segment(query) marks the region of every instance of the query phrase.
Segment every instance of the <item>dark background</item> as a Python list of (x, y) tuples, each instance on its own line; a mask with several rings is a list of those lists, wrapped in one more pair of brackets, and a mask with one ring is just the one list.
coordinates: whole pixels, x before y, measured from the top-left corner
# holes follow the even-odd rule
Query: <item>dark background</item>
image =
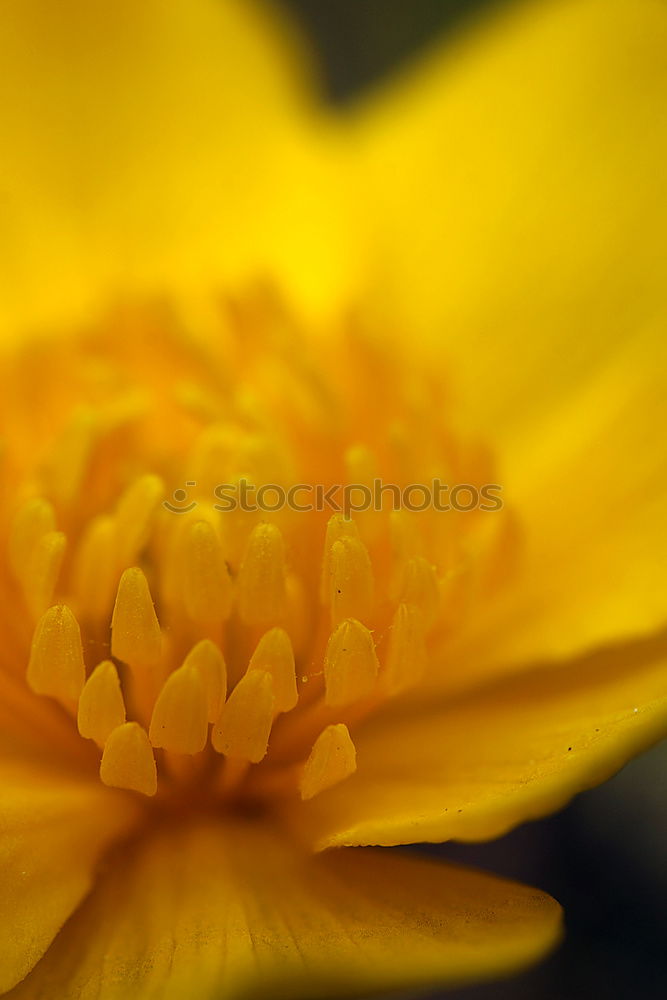
[[(667, 749), (666, 743), (635, 761), (604, 786), (580, 796), (564, 811), (543, 821), (526, 824), (500, 840), (485, 845), (449, 845), (424, 847), (425, 852), (484, 868), (545, 889), (565, 906), (568, 937), (559, 951), (539, 967), (509, 981), (447, 993), (448, 1000), (663, 1000), (667, 997)], [(320, 58), (326, 98), (342, 105), (414, 56), (434, 39), (469, 29), (471, 20), (510, 0), (282, 0), (303, 24)], [(433, 993), (431, 1000), (446, 994)]]

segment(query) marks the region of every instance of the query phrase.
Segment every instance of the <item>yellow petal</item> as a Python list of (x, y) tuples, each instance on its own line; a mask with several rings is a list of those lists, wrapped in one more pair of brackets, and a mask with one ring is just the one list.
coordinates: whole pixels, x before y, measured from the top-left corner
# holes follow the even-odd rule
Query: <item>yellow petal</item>
[(76, 996), (84, 1000), (125, 1000), (129, 982), (136, 996), (158, 996), (165, 1000), (194, 996), (200, 1000), (286, 997), (304, 1000), (479, 979), (510, 972), (540, 957), (558, 938), (561, 926), (559, 905), (542, 893), (480, 873), (403, 855), (354, 850), (315, 856), (297, 852), (260, 824), (189, 826), (174, 825), (119, 853), (101, 879), (100, 886), (65, 929), (42, 963), (16, 992), (16, 1000), (46, 1000), (56, 996)]
[(522, 821), (545, 815), (563, 806), (573, 795), (608, 778), (630, 758), (663, 736), (667, 722), (665, 675), (667, 664), (667, 638), (663, 636), (586, 657), (550, 669), (543, 667), (446, 701), (416, 699), (410, 704), (397, 703), (353, 732), (359, 763), (357, 772), (337, 787), (296, 808), (294, 820), (309, 827), (318, 847), (377, 844), (385, 846), (418, 841), (481, 840), (497, 837)]
[(40, 959), (64, 924), (93, 885), (98, 863), (104, 851), (117, 839), (128, 833), (137, 817), (137, 812), (129, 799), (103, 788), (98, 782), (47, 774), (14, 764), (10, 768), (3, 762), (0, 766), (0, 864), (2, 870), (2, 891), (0, 895), (0, 989), (3, 993), (22, 979)]
[(420, 66), (363, 106), (349, 124), (360, 152), (357, 162), (364, 185), (366, 217), (376, 219), (371, 238), (384, 290), (391, 288), (392, 321), (410, 332), (451, 369), (458, 402), (498, 449), (505, 500), (517, 507), (526, 531), (527, 570), (522, 591), (508, 596), (499, 619), (521, 606), (502, 638), (492, 634), (490, 654), (502, 659), (569, 655), (585, 646), (649, 632), (666, 620), (662, 586), (667, 527), (664, 511), (667, 489), (663, 428), (667, 425), (667, 292), (663, 274), (667, 249), (667, 190), (656, 167), (667, 155), (664, 96), (667, 91), (667, 7), (651, 0), (546, 0), (540, 3), (508, 5), (457, 44), (438, 47)]
[(6, 0), (0, 12), (0, 63), (4, 69), (0, 102), (0, 140), (4, 151), (0, 181), (3, 197), (0, 268), (7, 281), (3, 299), (2, 325), (64, 321), (115, 294), (154, 289), (171, 291), (219, 287), (221, 282), (274, 272), (313, 303), (346, 268), (339, 232), (341, 185), (335, 163), (321, 150), (309, 94), (310, 73), (294, 32), (277, 10), (225, 0), (146, 0), (103, 0), (93, 5), (80, 0), (65, 0), (56, 8), (47, 0)]

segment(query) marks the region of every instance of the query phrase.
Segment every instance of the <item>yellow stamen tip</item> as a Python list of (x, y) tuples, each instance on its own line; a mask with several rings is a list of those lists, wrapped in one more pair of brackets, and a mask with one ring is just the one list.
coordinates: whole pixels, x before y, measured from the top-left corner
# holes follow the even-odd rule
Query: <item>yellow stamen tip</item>
[(208, 705), (204, 683), (198, 670), (193, 666), (185, 664), (168, 677), (155, 703), (149, 730), (149, 740), (154, 747), (161, 747), (171, 752), (191, 755), (201, 752), (206, 745), (208, 734)]
[(280, 621), (286, 613), (285, 556), (283, 536), (275, 524), (263, 523), (256, 526), (250, 535), (239, 573), (238, 590), (239, 610), (242, 620), (248, 624), (270, 624)]
[(325, 696), (326, 703), (332, 706), (343, 706), (368, 696), (372, 693), (379, 668), (374, 642), (371, 632), (361, 623), (355, 619), (347, 619), (341, 622), (329, 638), (324, 660)]
[(115, 521), (117, 537), (117, 562), (121, 567), (136, 560), (149, 537), (153, 515), (160, 500), (165, 494), (165, 486), (159, 476), (148, 474), (140, 477), (131, 484), (120, 499), (116, 508)]
[(35, 618), (42, 614), (51, 602), (60, 571), (66, 546), (66, 538), (62, 532), (52, 531), (42, 536), (37, 543), (32, 554), (32, 558), (26, 565), (23, 580), (24, 591), (29, 608)]
[(423, 618), (419, 610), (411, 605), (401, 604), (397, 610), (393, 620), (388, 646), (384, 675), (385, 686), (389, 693), (396, 693), (417, 683), (424, 674), (427, 664), (427, 658)]
[(246, 673), (236, 686), (223, 708), (219, 719), (213, 730), (212, 741), (214, 749), (228, 757), (258, 763), (265, 757), (268, 747), (268, 741), (275, 712), (275, 703), (272, 677), (267, 671), (251, 670)]
[(296, 706), (298, 699), (294, 655), (290, 638), (284, 629), (276, 627), (270, 630), (262, 636), (251, 658), (248, 670), (264, 670), (272, 676), (276, 712), (288, 712)]
[(328, 606), (331, 602), (331, 553), (333, 545), (340, 539), (346, 537), (358, 539), (358, 530), (355, 522), (341, 514), (333, 514), (327, 524), (320, 582), (320, 598), (323, 605)]
[(201, 520), (187, 526), (181, 549), (182, 569), (181, 576), (185, 606), (189, 616), (196, 624), (207, 625), (222, 621), (228, 618), (231, 612), (232, 596), (232, 585), (221, 543), (213, 527), (208, 522)]
[(43, 536), (55, 529), (55, 516), (52, 505), (46, 500), (42, 498), (33, 498), (22, 505), (17, 512), (13, 521), (9, 539), (9, 553), (12, 567), (17, 575), (21, 580), (25, 566), (31, 562), (35, 547)]
[(401, 597), (402, 602), (419, 608), (426, 627), (432, 624), (438, 617), (440, 598), (440, 591), (435, 569), (429, 561), (421, 556), (408, 560), (405, 567)]
[(182, 666), (194, 667), (200, 674), (206, 694), (208, 709), (208, 722), (216, 722), (226, 698), (227, 680), (226, 664), (222, 653), (215, 643), (208, 639), (204, 639), (197, 643), (188, 654)]
[(113, 655), (122, 661), (134, 666), (151, 666), (159, 662), (161, 654), (161, 633), (147, 581), (142, 571), (135, 567), (126, 570), (122, 575), (119, 585), (111, 623), (111, 650)]
[(83, 617), (95, 622), (108, 621), (119, 574), (117, 567), (117, 542), (115, 526), (112, 517), (100, 516), (91, 521), (79, 544), (74, 563), (74, 587), (79, 608)]
[(145, 731), (137, 722), (127, 722), (114, 729), (107, 739), (100, 766), (100, 777), (103, 783), (109, 786), (138, 792), (149, 797), (155, 795), (157, 790), (157, 770), (153, 750)]
[(115, 666), (110, 660), (105, 660), (96, 667), (84, 685), (79, 701), (77, 719), (79, 733), (85, 738), (94, 740), (98, 745), (103, 746), (113, 730), (124, 723), (126, 719), (125, 707), (118, 674)]
[(367, 550), (358, 538), (343, 536), (333, 543), (330, 554), (330, 595), (332, 623), (335, 624), (345, 618), (368, 618), (373, 611), (373, 577), (371, 563)]
[(304, 766), (300, 782), (300, 792), (302, 800), (308, 800), (339, 783), (356, 771), (356, 750), (346, 725), (341, 723), (327, 726), (318, 737)]
[(85, 669), (79, 625), (70, 608), (64, 605), (56, 605), (45, 612), (39, 621), (35, 630), (27, 672), (27, 679), (30, 686), (36, 693), (51, 696), (69, 704), (78, 700), (85, 682)]

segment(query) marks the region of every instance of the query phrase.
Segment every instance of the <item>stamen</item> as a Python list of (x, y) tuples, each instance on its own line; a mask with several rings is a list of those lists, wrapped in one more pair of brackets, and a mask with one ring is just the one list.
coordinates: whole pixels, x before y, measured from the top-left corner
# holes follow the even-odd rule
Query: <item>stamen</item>
[(373, 690), (379, 667), (372, 634), (364, 625), (355, 619), (347, 619), (340, 623), (330, 637), (324, 658), (324, 673), (326, 692), (325, 699), (327, 704), (334, 707), (346, 705), (369, 696)]
[(97, 415), (91, 410), (83, 406), (75, 414), (64, 430), (52, 453), (51, 460), (44, 470), (44, 477), (49, 495), (54, 498), (59, 505), (68, 506), (80, 491), (82, 482), (86, 472), (98, 426)]
[(205, 687), (200, 673), (195, 667), (185, 664), (169, 676), (156, 700), (149, 729), (149, 738), (152, 745), (180, 754), (195, 754), (201, 752), (206, 745), (208, 734), (208, 704)]
[(127, 489), (118, 502), (115, 516), (117, 535), (117, 561), (119, 566), (126, 566), (136, 560), (148, 539), (154, 512), (160, 500), (165, 494), (165, 487), (163, 481), (157, 475), (147, 474), (134, 481)]
[(20, 507), (15, 516), (12, 525), (9, 540), (9, 553), (12, 567), (17, 576), (21, 579), (27, 565), (31, 564), (36, 547), (43, 536), (55, 530), (55, 516), (52, 505), (46, 500), (42, 498), (33, 498), (25, 503)]
[(185, 659), (183, 666), (191, 667), (197, 670), (201, 677), (206, 695), (208, 711), (208, 722), (216, 722), (226, 698), (227, 682), (227, 673), (224, 658), (222, 653), (215, 643), (208, 639), (203, 639), (194, 646)]
[(81, 736), (95, 741), (102, 748), (112, 731), (125, 722), (126, 718), (125, 706), (118, 675), (115, 665), (110, 660), (105, 660), (96, 667), (85, 683), (79, 701), (77, 717), (78, 730)]
[(13, 522), (9, 539), (9, 550), (11, 563), (29, 609), (35, 619), (42, 614), (51, 602), (62, 563), (65, 547), (65, 536), (55, 530), (55, 516), (51, 504), (43, 498), (34, 498), (25, 503), (18, 511)]
[(440, 591), (435, 569), (426, 559), (420, 556), (409, 560), (405, 567), (401, 597), (402, 602), (417, 607), (421, 612), (425, 627), (429, 627), (437, 619), (440, 603)]
[(100, 766), (100, 778), (105, 785), (138, 792), (149, 797), (155, 796), (157, 789), (157, 770), (153, 750), (145, 731), (137, 722), (126, 722), (113, 730), (106, 742)]
[(373, 577), (371, 563), (367, 550), (359, 539), (344, 536), (333, 543), (330, 554), (330, 596), (332, 624), (336, 624), (345, 618), (367, 618), (371, 615), (373, 607)]
[(280, 530), (272, 523), (263, 523), (256, 526), (250, 535), (240, 570), (238, 583), (239, 611), (242, 620), (248, 624), (266, 625), (276, 623), (284, 617), (286, 610), (285, 562), (284, 542)]
[(320, 596), (322, 605), (329, 606), (331, 599), (331, 553), (334, 543), (342, 538), (346, 537), (358, 539), (359, 535), (356, 523), (342, 514), (333, 514), (327, 524), (320, 584)]
[(212, 732), (212, 743), (215, 750), (229, 758), (258, 763), (265, 757), (268, 747), (268, 741), (275, 712), (275, 702), (272, 677), (267, 671), (251, 670), (246, 673), (236, 686), (223, 708), (219, 719)]
[(268, 672), (272, 678), (276, 713), (288, 712), (296, 706), (298, 699), (294, 655), (290, 638), (284, 629), (276, 627), (265, 633), (260, 640), (250, 660), (248, 670), (260, 670)]
[(182, 569), (182, 592), (187, 612), (192, 621), (202, 626), (208, 626), (226, 620), (231, 613), (232, 599), (232, 586), (221, 543), (214, 529), (208, 522), (201, 520), (187, 526), (182, 543), (181, 556), (183, 560)]
[(109, 614), (118, 580), (117, 557), (117, 536), (113, 518), (106, 516), (100, 516), (93, 519), (81, 540), (74, 564), (74, 588), (78, 601), (77, 605), (82, 616), (94, 622), (108, 621)]
[(30, 560), (26, 562), (22, 581), (27, 604), (34, 618), (42, 614), (51, 602), (60, 571), (66, 546), (66, 538), (62, 532), (51, 531), (41, 537), (37, 543)]
[(304, 766), (300, 782), (300, 792), (302, 800), (308, 800), (339, 783), (356, 771), (356, 749), (345, 724), (328, 725), (318, 737)]
[(85, 680), (85, 669), (79, 625), (70, 608), (65, 605), (57, 605), (45, 611), (35, 630), (27, 673), (28, 684), (38, 694), (51, 696), (69, 705), (79, 699)]
[(401, 604), (395, 613), (390, 634), (384, 673), (384, 683), (388, 693), (393, 694), (412, 686), (423, 676), (427, 665), (427, 656), (423, 620), (419, 610), (411, 605)]
[(122, 575), (119, 585), (111, 623), (111, 653), (120, 660), (134, 666), (153, 666), (160, 661), (162, 640), (159, 626), (147, 581), (141, 569), (135, 567), (126, 570)]

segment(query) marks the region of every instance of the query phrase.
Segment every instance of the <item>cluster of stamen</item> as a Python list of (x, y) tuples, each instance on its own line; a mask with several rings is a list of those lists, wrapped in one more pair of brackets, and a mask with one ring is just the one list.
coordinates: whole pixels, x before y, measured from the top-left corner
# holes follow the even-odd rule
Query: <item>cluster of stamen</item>
[[(139, 326), (144, 349), (120, 347), (110, 334), (98, 331), (65, 359), (76, 368), (63, 395), (44, 389), (56, 432), (52, 436), (26, 418), (26, 436), (49, 441), (38, 462), (23, 471), (27, 497), (15, 511), (8, 545), (12, 572), (33, 631), (26, 681), (34, 693), (54, 699), (75, 719), (80, 735), (100, 747), (100, 778), (106, 784), (154, 797), (201, 780), (220, 799), (280, 791), (311, 798), (354, 773), (357, 758), (350, 730), (388, 699), (419, 683), (430, 668), (464, 590), (471, 587), (470, 554), (478, 517), (387, 509), (349, 513), (217, 510), (216, 489), (220, 483), (366, 482), (379, 473), (396, 484), (463, 469), (466, 483), (485, 478), (441, 416), (445, 395), (442, 385), (407, 375), (389, 351), (358, 332), (317, 346), (311, 358), (279, 310), (265, 306), (234, 313), (228, 333), (205, 351), (187, 337)], [(31, 392), (59, 356), (55, 349), (37, 361)], [(164, 503), (186, 482), (191, 510)]]

